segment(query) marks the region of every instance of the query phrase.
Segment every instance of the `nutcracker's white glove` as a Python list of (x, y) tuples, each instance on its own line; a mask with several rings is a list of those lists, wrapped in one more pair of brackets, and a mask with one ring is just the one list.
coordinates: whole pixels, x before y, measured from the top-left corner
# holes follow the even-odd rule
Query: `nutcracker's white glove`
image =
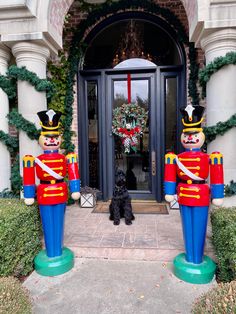
[(170, 195), (166, 194), (165, 196), (165, 200), (168, 202), (170, 202), (174, 201), (174, 195)]
[(223, 198), (215, 198), (217, 199), (212, 199), (212, 204), (216, 206), (221, 206), (223, 203)]
[(78, 192), (73, 192), (71, 195), (72, 199), (74, 200), (78, 200), (80, 197), (80, 193)]
[(34, 204), (35, 199), (33, 198), (25, 198), (24, 201), (25, 204), (29, 206)]

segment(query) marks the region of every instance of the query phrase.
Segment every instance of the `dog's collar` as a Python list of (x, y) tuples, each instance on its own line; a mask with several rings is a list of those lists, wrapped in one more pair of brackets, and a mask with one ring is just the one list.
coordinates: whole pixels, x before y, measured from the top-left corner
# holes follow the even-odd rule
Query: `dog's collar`
[(120, 186), (116, 185), (115, 187), (119, 190), (124, 187), (122, 186)]

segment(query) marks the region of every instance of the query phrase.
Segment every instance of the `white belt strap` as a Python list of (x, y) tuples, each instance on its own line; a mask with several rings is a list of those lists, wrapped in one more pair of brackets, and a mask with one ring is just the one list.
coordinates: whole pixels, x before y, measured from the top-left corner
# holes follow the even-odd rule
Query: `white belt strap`
[(36, 157), (35, 156), (35, 160), (36, 164), (37, 164), (46, 172), (56, 179), (60, 180), (65, 178), (63, 177), (58, 174), (53, 170), (42, 162)]
[(176, 155), (176, 162), (178, 166), (184, 173), (185, 174), (189, 177), (194, 180), (206, 180), (202, 178), (197, 176), (187, 169), (181, 162)]

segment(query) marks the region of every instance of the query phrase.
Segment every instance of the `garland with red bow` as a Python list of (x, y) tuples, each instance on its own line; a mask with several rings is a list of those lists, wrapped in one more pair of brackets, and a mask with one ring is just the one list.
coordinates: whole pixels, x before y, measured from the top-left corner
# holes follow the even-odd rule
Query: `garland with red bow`
[(148, 111), (141, 107), (136, 103), (131, 103), (129, 104), (124, 104), (120, 107), (116, 107), (113, 111), (112, 132), (121, 138), (123, 144), (125, 149), (125, 153), (129, 153), (131, 149), (136, 152), (139, 141), (139, 139), (142, 135), (147, 122), (148, 116)]

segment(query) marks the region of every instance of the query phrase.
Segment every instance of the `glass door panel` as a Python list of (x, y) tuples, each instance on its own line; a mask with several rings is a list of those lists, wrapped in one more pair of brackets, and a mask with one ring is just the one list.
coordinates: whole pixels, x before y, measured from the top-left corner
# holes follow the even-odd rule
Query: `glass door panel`
[(166, 121), (165, 126), (166, 124), (165, 141), (165, 152), (176, 152), (177, 150), (176, 144), (177, 142), (177, 136), (176, 132), (177, 128), (177, 78), (175, 77), (168, 77), (166, 78), (165, 79), (165, 95)]
[(98, 124), (98, 89), (96, 81), (87, 81), (87, 92), (88, 120), (88, 128), (89, 162), (89, 186), (93, 188), (99, 189), (99, 147)]
[[(128, 190), (133, 191), (137, 190), (140, 191), (151, 191), (151, 184), (149, 168), (149, 158), (150, 160), (149, 149), (150, 144), (149, 137), (150, 136), (149, 129), (149, 118), (147, 124), (142, 136), (138, 139), (139, 141), (136, 152), (131, 149), (129, 153), (124, 153), (124, 148), (121, 137), (116, 136), (114, 138), (114, 151), (115, 167), (118, 167), (124, 171), (126, 175), (127, 185)], [(149, 91), (149, 79), (131, 79), (131, 102), (136, 103), (147, 111), (149, 112), (149, 98), (150, 100)], [(120, 106), (125, 103), (128, 104), (127, 85), (127, 80), (126, 79), (122, 80), (114, 80), (114, 94), (113, 109)]]

